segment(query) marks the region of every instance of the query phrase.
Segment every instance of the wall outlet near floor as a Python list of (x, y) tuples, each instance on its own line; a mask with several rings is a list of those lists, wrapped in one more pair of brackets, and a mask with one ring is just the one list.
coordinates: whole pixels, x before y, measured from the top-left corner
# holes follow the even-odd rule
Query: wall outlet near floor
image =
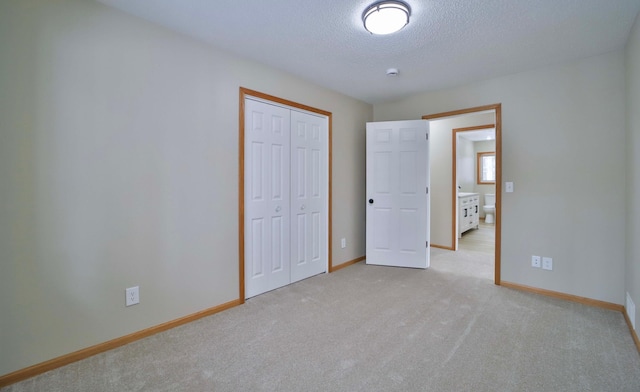
[(139, 299), (139, 286), (134, 286), (136, 287), (127, 288), (126, 291), (126, 306), (131, 306), (137, 304), (139, 304), (140, 300)]
[(626, 296), (626, 304), (625, 309), (628, 317), (631, 322), (632, 326), (634, 330), (636, 329), (635, 324), (635, 305), (629, 293), (627, 291)]
[(547, 270), (552, 270), (553, 268), (553, 259), (550, 257), (543, 257), (542, 260), (542, 269)]
[(344, 248), (342, 249), (346, 248), (346, 238), (342, 238), (341, 241), (341, 248)]
[(533, 255), (531, 258), (531, 266), (535, 268), (540, 268), (541, 266), (541, 257), (539, 256)]

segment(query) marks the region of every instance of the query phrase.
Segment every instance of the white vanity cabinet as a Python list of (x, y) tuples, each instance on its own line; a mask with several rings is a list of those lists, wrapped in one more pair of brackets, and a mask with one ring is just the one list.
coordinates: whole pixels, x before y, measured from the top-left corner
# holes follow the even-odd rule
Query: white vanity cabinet
[(479, 227), (479, 217), (480, 211), (479, 202), (480, 198), (478, 193), (461, 193), (458, 194), (458, 238), (460, 238), (464, 232), (470, 229)]

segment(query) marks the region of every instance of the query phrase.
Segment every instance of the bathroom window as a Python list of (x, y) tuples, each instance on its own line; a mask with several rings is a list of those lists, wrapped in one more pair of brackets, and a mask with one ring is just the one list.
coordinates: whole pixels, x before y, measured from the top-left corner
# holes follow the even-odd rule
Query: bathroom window
[(477, 184), (495, 184), (496, 175), (495, 172), (496, 167), (495, 152), (481, 152), (477, 154)]

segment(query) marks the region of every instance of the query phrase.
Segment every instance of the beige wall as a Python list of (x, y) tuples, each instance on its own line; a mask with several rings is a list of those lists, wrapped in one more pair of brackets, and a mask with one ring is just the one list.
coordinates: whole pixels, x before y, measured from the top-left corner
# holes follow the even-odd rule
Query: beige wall
[[(0, 375), (230, 301), (238, 298), (238, 100), (240, 86), (333, 112), (333, 261), (335, 266), (364, 255), (365, 123), (372, 120), (372, 106), (305, 82), (293, 76), (219, 52), (195, 41), (93, 2), (70, 0), (0, 1), (0, 201)], [(141, 305), (124, 308), (124, 288), (139, 284)], [(339, 238), (347, 237), (348, 247), (340, 250)]]
[[(418, 118), (423, 115), (502, 102), (503, 181), (514, 181), (515, 192), (502, 194), (502, 280), (620, 304), (624, 297), (625, 222), (625, 116), (624, 55), (621, 50), (599, 56), (449, 89), (410, 97), (399, 101), (374, 105), (374, 120), (379, 121), (403, 118)], [(546, 271), (529, 267), (532, 254), (554, 257), (554, 271)]]
[(457, 155), (457, 162), (456, 166), (457, 172), (457, 183), (461, 192), (475, 192), (475, 169), (476, 165), (475, 161), (474, 146), (473, 142), (458, 135), (457, 145), (456, 149)]
[[(636, 307), (640, 307), (640, 191), (640, 52), (640, 15), (636, 20), (627, 45), (626, 51), (627, 121), (627, 183), (626, 250), (625, 287)], [(640, 308), (636, 308), (635, 321), (636, 328), (640, 327)]]

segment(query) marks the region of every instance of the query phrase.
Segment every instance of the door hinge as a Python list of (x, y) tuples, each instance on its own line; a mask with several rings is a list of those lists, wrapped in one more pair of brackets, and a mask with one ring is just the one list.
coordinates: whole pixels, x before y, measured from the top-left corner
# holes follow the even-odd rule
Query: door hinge
[(426, 188), (426, 194), (430, 193), (429, 192), (429, 188), (427, 186)]
[(426, 247), (429, 248), (429, 245), (427, 240), (426, 243)]
[(426, 140), (429, 140), (429, 135), (427, 132), (426, 136)]

